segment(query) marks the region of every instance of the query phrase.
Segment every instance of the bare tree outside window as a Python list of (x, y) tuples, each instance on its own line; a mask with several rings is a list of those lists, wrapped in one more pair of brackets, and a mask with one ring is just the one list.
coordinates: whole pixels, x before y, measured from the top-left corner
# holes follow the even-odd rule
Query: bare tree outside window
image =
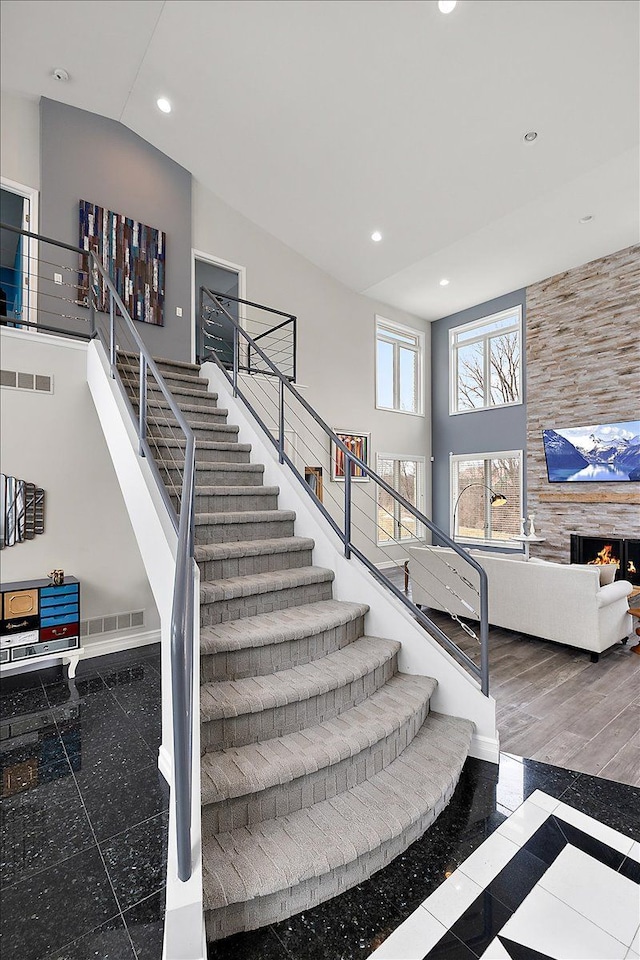
[(521, 333), (520, 310), (508, 312), (479, 324), (475, 323), (456, 328), (450, 331), (451, 365), (452, 382), (455, 388), (452, 395), (452, 412), (462, 412), (521, 402)]

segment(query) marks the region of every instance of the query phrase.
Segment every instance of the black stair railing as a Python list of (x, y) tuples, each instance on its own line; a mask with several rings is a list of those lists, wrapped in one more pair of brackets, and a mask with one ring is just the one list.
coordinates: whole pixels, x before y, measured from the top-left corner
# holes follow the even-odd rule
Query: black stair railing
[[(479, 680), (482, 694), (489, 695), (488, 600), (487, 574), (480, 563), (436, 525), (422, 512), (381, 477), (365, 462), (351, 451), (303, 397), (277, 363), (277, 358), (267, 352), (264, 344), (231, 315), (223, 297), (202, 286), (199, 299), (201, 308), (200, 323), (210, 345), (205, 357), (215, 362), (231, 386), (235, 397), (239, 397), (278, 451), (279, 461), (291, 470), (342, 542), (346, 558), (357, 557), (383, 585), (407, 607), (415, 619)], [(382, 494), (387, 505), (382, 511), (397, 523), (397, 516), (403, 517), (401, 524), (414, 540), (420, 531), (429, 531), (436, 541), (454, 551), (478, 577), (478, 588), (438, 552), (433, 552), (442, 564), (448, 583), (439, 582), (469, 610), (470, 617), (479, 621), (479, 638), (466, 621), (449, 611), (450, 616), (466, 634), (474, 638), (479, 646), (479, 663), (470, 656), (409, 598), (405, 592), (373, 561), (356, 541), (354, 531), (367, 535), (354, 521), (354, 513), (360, 508), (354, 494), (354, 474), (373, 482), (377, 494), (369, 495), (379, 510)], [(301, 472), (288, 445), (287, 425), (292, 423), (292, 413), (299, 425), (296, 436), (301, 437), (314, 429), (320, 436), (322, 450), (330, 444), (344, 456), (344, 498), (338, 509), (329, 510)], [(476, 608), (455, 592), (456, 579), (477, 593)], [(255, 382), (269, 378), (269, 383), (259, 395)], [(220, 329), (232, 332), (222, 349)], [(250, 365), (243, 360), (250, 355), (256, 358)]]

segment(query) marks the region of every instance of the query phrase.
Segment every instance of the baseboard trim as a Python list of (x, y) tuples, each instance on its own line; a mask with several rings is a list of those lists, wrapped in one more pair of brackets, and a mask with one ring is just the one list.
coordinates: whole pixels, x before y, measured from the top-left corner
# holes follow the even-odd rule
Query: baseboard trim
[(158, 754), (158, 768), (170, 788), (173, 780), (173, 765), (171, 755), (165, 746), (161, 744)]
[(161, 639), (160, 629), (131, 634), (89, 643), (89, 637), (84, 637), (84, 659), (102, 656), (113, 653), (159, 643)]
[(500, 750), (499, 737), (492, 738), (475, 734), (472, 737), (469, 752), (469, 756), (495, 764), (499, 764)]

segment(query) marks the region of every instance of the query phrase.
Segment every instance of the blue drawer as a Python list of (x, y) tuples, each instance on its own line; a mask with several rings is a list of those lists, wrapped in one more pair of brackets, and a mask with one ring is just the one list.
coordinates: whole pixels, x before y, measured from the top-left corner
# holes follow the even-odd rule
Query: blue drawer
[(58, 586), (53, 586), (42, 588), (41, 593), (41, 597), (61, 597), (67, 594), (74, 593), (78, 594), (79, 588), (79, 584), (65, 584)]
[(74, 593), (68, 593), (64, 595), (59, 595), (41, 598), (41, 609), (44, 610), (56, 606), (60, 606), (71, 603), (78, 603), (78, 591)]
[(53, 615), (42, 617), (40, 625), (42, 627), (54, 626), (60, 624), (75, 622), (79, 619), (78, 607), (73, 607), (71, 612), (66, 613), (53, 616)]
[(78, 600), (68, 596), (66, 603), (49, 606), (41, 610), (41, 617), (50, 616), (74, 612), (78, 613), (79, 607)]

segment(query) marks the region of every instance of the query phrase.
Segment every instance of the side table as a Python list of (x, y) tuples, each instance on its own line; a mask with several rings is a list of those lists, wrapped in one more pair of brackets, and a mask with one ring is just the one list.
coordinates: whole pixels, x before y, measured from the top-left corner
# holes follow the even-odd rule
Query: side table
[(529, 548), (531, 543), (538, 543), (545, 542), (546, 538), (535, 535), (533, 536), (528, 536), (518, 535), (510, 537), (510, 540), (524, 544), (525, 560), (529, 561)]

